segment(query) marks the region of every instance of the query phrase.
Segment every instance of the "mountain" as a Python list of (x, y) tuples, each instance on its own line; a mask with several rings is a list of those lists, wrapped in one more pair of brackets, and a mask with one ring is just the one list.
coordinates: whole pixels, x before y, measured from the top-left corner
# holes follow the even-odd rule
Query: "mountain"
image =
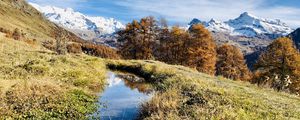
[(86, 40), (92, 40), (95, 42), (106, 44), (104, 43), (114, 38), (113, 35), (115, 32), (121, 29), (124, 29), (125, 27), (122, 23), (113, 18), (95, 17), (85, 15), (79, 12), (74, 11), (72, 8), (67, 8), (65, 9), (57, 7), (51, 6), (41, 6), (37, 4), (33, 3), (29, 3), (35, 8), (42, 13), (43, 13), (46, 18), (60, 26), (65, 28), (74, 33), (80, 37)]
[(290, 34), (289, 35), (290, 39), (291, 37), (294, 42), (298, 50), (299, 48), (300, 50), (300, 28), (297, 29)]
[(1, 0), (0, 3), (0, 28), (12, 31), (17, 28), (20, 30), (24, 33), (26, 33), (26, 37), (31, 39), (35, 39), (40, 42), (52, 40), (54, 40), (53, 35), (55, 34), (63, 31), (68, 33), (68, 38), (73, 40), (74, 41), (83, 41), (82, 39), (78, 37), (74, 34), (55, 24), (44, 18), (42, 14), (26, 2), (26, 0)]
[(270, 38), (276, 38), (280, 36), (284, 36), (287, 35), (293, 31), (287, 24), (283, 22), (278, 19), (272, 20), (265, 19), (263, 18), (259, 18), (247, 12), (244, 12), (238, 17), (234, 19), (230, 19), (230, 20), (224, 22), (213, 19), (207, 22), (206, 21), (202, 21), (198, 19), (194, 18), (189, 24), (189, 25), (198, 24), (202, 24), (208, 29), (211, 31), (217, 32), (221, 32), (226, 33), (233, 36), (256, 37), (259, 36), (264, 35)]
[(245, 12), (241, 14), (241, 15), (234, 19), (231, 19), (227, 21), (220, 21), (213, 19), (207, 22), (206, 21), (202, 21), (196, 18), (195, 18), (189, 23), (189, 27), (195, 24), (203, 24), (207, 29), (211, 31), (214, 38), (219, 45), (225, 43), (233, 45), (241, 49), (244, 54), (246, 55), (251, 54), (259, 50), (263, 49), (268, 45), (275, 39), (281, 36), (285, 36), (292, 32), (294, 30), (293, 29), (283, 22), (277, 19), (275, 20), (270, 20), (262, 18), (260, 18), (248, 13), (249, 12)]

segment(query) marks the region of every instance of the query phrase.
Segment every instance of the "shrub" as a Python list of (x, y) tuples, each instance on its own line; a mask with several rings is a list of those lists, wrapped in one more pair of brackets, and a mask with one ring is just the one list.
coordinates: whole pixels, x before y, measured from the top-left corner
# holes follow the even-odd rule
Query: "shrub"
[(67, 49), (68, 53), (76, 53), (74, 54), (82, 53), (82, 49), (80, 44), (76, 43), (72, 43), (67, 45)]
[(36, 39), (26, 39), (25, 42), (30, 45), (34, 45), (32, 46), (36, 45), (37, 41)]
[(82, 51), (87, 54), (90, 55), (91, 55), (104, 58), (116, 59), (120, 58), (115, 49), (107, 47), (108, 46), (101, 45), (97, 45), (90, 43), (86, 43), (82, 45)]
[(5, 34), (12, 32), (10, 30), (0, 27), (0, 32), (5, 33), (7, 33)]
[(16, 28), (12, 34), (12, 38), (16, 40), (20, 40), (21, 39), (23, 34), (22, 34), (18, 28)]
[(54, 51), (55, 50), (54, 43), (54, 42), (50, 40), (46, 40), (48, 41), (42, 42), (42, 44), (43, 46), (48, 49)]

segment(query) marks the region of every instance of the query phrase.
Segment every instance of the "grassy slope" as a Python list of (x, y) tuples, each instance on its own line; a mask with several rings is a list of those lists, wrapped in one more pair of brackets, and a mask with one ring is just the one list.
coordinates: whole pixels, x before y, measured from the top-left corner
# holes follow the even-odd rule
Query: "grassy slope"
[(184, 67), (167, 65), (163, 63), (151, 61), (108, 61), (110, 67), (122, 70), (133, 71), (145, 77), (150, 78), (150, 82), (157, 86), (157, 87), (160, 92), (156, 94), (152, 100), (143, 105), (143, 109), (141, 118), (150, 119), (300, 119), (300, 98), (296, 96), (285, 93), (274, 91), (270, 89), (261, 88), (251, 84), (242, 82), (225, 79), (221, 77), (213, 77), (205, 74), (199, 73), (193, 70)]
[(0, 83), (0, 118), (46, 118), (51, 117), (64, 119), (65, 118), (76, 118), (84, 119), (86, 114), (94, 112), (96, 105), (96, 93), (100, 92), (103, 88), (105, 83), (106, 68), (101, 59), (84, 55), (70, 55), (60, 56), (37, 45), (32, 45), (22, 41), (17, 41), (4, 37), (4, 35), (0, 33)]
[(44, 18), (43, 15), (34, 8), (28, 4), (25, 0), (0, 0), (0, 27), (12, 31), (16, 28), (18, 28), (25, 33), (26, 33), (25, 37), (29, 39), (36, 39), (40, 44), (40, 42), (53, 40), (53, 35), (54, 33), (58, 33), (62, 31), (65, 31), (69, 33), (68, 38), (73, 41), (81, 41), (83, 40), (72, 33), (67, 31)]
[[(57, 118), (64, 119), (69, 118), (78, 119), (82, 119), (86, 118), (86, 115), (93, 112), (96, 108), (96, 93), (100, 92), (103, 88), (105, 83), (106, 72), (105, 65), (101, 59), (84, 55), (72, 55), (60, 56), (40, 46), (42, 41), (55, 40), (50, 36), (55, 32), (61, 32), (63, 29), (48, 21), (36, 10), (25, 2), (25, 0), (0, 0), (0, 27), (12, 31), (16, 28), (18, 28), (26, 34), (26, 39), (36, 39), (37, 42), (28, 44), (22, 41), (17, 41), (4, 37), (5, 35), (0, 32), (0, 119), (7, 118), (19, 119), (30, 118)], [(76, 36), (70, 34), (69, 38), (76, 40), (81, 40)]]
[(24, 2), (24, 0), (17, 0), (19, 1), (13, 0), (1, 0), (0, 3), (0, 27), (11, 30), (12, 31), (16, 28), (18, 28), (27, 33), (27, 37), (37, 38), (39, 40), (48, 39), (52, 39), (52, 38), (48, 36), (52, 33), (51, 32), (58, 28), (52, 23), (43, 18), (41, 14), (33, 8)]

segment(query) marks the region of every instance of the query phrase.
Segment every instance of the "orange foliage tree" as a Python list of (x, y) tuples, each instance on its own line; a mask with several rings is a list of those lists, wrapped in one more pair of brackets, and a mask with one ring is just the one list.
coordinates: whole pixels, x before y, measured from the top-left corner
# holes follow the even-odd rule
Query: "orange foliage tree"
[(187, 61), (186, 65), (191, 67), (195, 67), (198, 71), (213, 75), (215, 74), (216, 56), (216, 47), (215, 42), (212, 37), (210, 33), (203, 25), (198, 24), (192, 26), (189, 31), (190, 35), (191, 38), (188, 40), (186, 45), (187, 47), (187, 52), (186, 61)]
[(288, 38), (279, 38), (269, 45), (267, 49), (260, 57), (255, 66), (256, 74), (256, 78), (253, 82), (260, 84), (266, 84), (278, 90), (284, 90), (286, 89), (291, 91), (292, 92), (298, 92), (299, 94), (300, 88), (300, 58), (299, 53), (294, 46), (292, 41)]
[(237, 47), (230, 45), (224, 44), (226, 45), (219, 46), (217, 50), (218, 58), (216, 66), (216, 75), (221, 75), (227, 78), (235, 80), (250, 80), (251, 76), (250, 72), (246, 64), (245, 63), (244, 57), (242, 53)]
[(157, 32), (158, 28), (156, 20), (152, 17), (145, 17), (140, 20), (140, 22), (139, 22), (135, 20), (131, 23), (127, 24), (126, 29), (119, 32), (118, 35), (119, 35), (118, 40), (120, 43), (119, 50), (121, 55), (126, 59), (154, 59), (154, 49), (155, 43), (157, 39)]

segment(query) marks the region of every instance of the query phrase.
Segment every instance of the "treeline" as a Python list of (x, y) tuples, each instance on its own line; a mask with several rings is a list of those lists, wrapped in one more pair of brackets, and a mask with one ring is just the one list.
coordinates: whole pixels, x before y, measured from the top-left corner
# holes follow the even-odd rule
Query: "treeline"
[(119, 53), (125, 59), (159, 60), (171, 64), (182, 65), (197, 69), (198, 71), (212, 75), (220, 75), (230, 79), (247, 81), (264, 86), (268, 86), (280, 90), (286, 90), (297, 94), (300, 90), (299, 77), (300, 71), (298, 71), (300, 63), (298, 58), (299, 54), (297, 50), (295, 49), (291, 40), (287, 38), (282, 38), (275, 40), (261, 56), (256, 65), (255, 70), (253, 73), (249, 70), (245, 63), (244, 56), (239, 49), (231, 45), (227, 45), (217, 46), (210, 32), (203, 26), (199, 24), (191, 26), (188, 30), (186, 30), (177, 26), (169, 27), (164, 19), (158, 21), (152, 17), (144, 17), (140, 21), (134, 20), (126, 25), (126, 29), (118, 31)]
[[(77, 54), (83, 53), (94, 56), (98, 57), (114, 59), (119, 59), (120, 57), (115, 49), (108, 47), (104, 45), (98, 45), (81, 39), (74, 34), (62, 29), (57, 29), (53, 31), (51, 37), (56, 39), (54, 41), (52, 40), (47, 40), (42, 42), (42, 45), (48, 49), (54, 51), (58, 54), (59, 54), (63, 55), (68, 53)], [(0, 27), (0, 32), (4, 33), (7, 38), (11, 38), (15, 40), (22, 41), (32, 45), (37, 45), (38, 41), (35, 39), (29, 39), (27, 36), (26, 32), (23, 31), (17, 28), (16, 28), (12, 31), (8, 29)]]

